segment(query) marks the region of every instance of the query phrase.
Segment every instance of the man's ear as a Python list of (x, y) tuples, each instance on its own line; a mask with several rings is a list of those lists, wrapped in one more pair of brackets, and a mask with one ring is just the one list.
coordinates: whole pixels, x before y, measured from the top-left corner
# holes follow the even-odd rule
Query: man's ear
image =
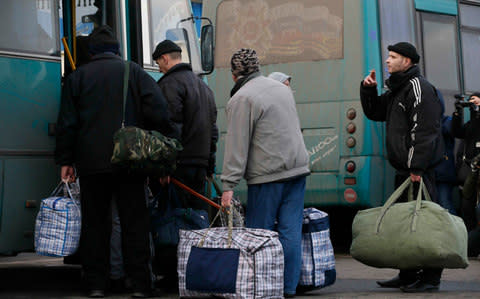
[(237, 78), (233, 73), (232, 76), (232, 80), (235, 82), (237, 82), (238, 79)]
[(411, 58), (408, 57), (404, 57), (404, 64), (406, 68), (410, 68), (409, 67), (413, 66), (413, 62), (412, 62)]

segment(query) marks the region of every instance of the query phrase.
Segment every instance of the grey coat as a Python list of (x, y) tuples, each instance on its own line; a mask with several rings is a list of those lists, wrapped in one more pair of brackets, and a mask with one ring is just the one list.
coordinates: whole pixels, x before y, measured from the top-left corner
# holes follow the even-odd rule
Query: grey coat
[(225, 149), (223, 169), (221, 177), (224, 191), (231, 190), (238, 184), (242, 177), (246, 179), (248, 184), (258, 184), (284, 180), (309, 174), (309, 159), (302, 135), (294, 98), (290, 88), (272, 79), (262, 76), (258, 76), (245, 83), (233, 96), (229, 101), (226, 108), (228, 125), (225, 143)]

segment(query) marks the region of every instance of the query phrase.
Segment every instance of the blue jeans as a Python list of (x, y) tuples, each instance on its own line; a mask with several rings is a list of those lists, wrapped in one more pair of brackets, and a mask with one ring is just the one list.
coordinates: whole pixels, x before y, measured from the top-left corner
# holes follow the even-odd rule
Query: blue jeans
[(437, 196), (438, 204), (449, 211), (449, 213), (453, 215), (457, 215), (453, 203), (452, 195), (453, 185), (450, 183), (446, 183), (438, 182), (436, 183), (437, 191)]
[(283, 248), (285, 265), (284, 268), (284, 293), (289, 294), (295, 294), (296, 289), (300, 277), (301, 263), (301, 239), (303, 215), (303, 205), (306, 177), (301, 177), (286, 181), (252, 185), (248, 185), (248, 198), (246, 214), (246, 226), (250, 228), (262, 228), (277, 231)]

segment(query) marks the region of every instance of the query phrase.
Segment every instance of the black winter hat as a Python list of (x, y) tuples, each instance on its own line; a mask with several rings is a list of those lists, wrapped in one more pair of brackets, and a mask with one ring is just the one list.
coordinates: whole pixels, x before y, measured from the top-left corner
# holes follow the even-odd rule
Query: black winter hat
[(389, 45), (388, 48), (389, 51), (392, 51), (402, 55), (403, 56), (410, 58), (414, 64), (418, 63), (420, 59), (420, 57), (415, 47), (411, 44), (407, 42), (400, 42), (393, 45)]
[(119, 51), (119, 44), (118, 40), (114, 37), (113, 30), (107, 25), (102, 25), (102, 26), (95, 28), (89, 36), (88, 42), (89, 46), (89, 52), (92, 54), (97, 54), (107, 52), (112, 52), (118, 55)]
[(480, 99), (480, 92), (475, 92), (469, 97), (471, 98), (473, 96), (479, 97)]
[(158, 59), (161, 55), (174, 52), (182, 52), (182, 50), (177, 44), (172, 41), (167, 39), (161, 42), (156, 46), (155, 50), (152, 55), (152, 58), (154, 61)]

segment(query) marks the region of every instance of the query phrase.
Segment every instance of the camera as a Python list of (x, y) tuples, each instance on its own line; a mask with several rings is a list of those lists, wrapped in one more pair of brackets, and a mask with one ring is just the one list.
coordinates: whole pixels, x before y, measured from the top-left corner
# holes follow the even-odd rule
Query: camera
[(459, 101), (457, 102), (460, 106), (465, 108), (466, 107), (473, 107), (473, 103), (464, 101)]
[(464, 108), (467, 107), (473, 107), (473, 103), (464, 100), (466, 99), (464, 98), (468, 97), (464, 94), (455, 94), (454, 96), (457, 101), (456, 100), (455, 105), (459, 105)]

